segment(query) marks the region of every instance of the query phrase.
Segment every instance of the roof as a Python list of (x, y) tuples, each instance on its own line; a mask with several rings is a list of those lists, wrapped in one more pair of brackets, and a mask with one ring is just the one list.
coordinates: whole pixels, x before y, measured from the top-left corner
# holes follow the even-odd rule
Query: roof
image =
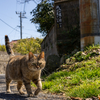
[[(21, 39), (17, 39), (19, 40), (13, 40), (10, 42), (16, 42)], [(24, 38), (27, 39), (31, 39), (29, 38)], [(34, 38), (34, 37), (33, 36), (33, 38)]]

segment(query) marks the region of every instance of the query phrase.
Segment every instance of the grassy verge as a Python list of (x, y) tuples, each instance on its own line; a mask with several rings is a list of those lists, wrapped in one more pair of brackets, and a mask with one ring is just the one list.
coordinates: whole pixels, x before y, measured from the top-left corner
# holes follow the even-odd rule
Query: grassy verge
[[(56, 72), (50, 75), (45, 78), (45, 82), (43, 82), (43, 90), (45, 90), (52, 93), (64, 93), (67, 95), (65, 96), (75, 97), (88, 98), (94, 96), (98, 97), (96, 96), (100, 95), (100, 56), (96, 50), (100, 51), (99, 50), (99, 48), (100, 46), (92, 46), (88, 48), (84, 51), (85, 55), (84, 53), (83, 57), (79, 54), (79, 52), (75, 54), (69, 58), (67, 59), (71, 59), (68, 63), (70, 64), (65, 64), (67, 68), (62, 70), (58, 72)], [(73, 57), (75, 58), (74, 61), (74, 63), (70, 63)], [(88, 56), (88, 57), (85, 56), (89, 55)], [(77, 55), (78, 53), (78, 57)], [(84, 57), (84, 59), (82, 58)], [(82, 52), (81, 53), (82, 55)]]
[(98, 59), (100, 59), (100, 55), (99, 57), (97, 57), (87, 61), (83, 61), (78, 63), (73, 66), (75, 69), (72, 71), (65, 70), (63, 71), (56, 72), (52, 74), (46, 78), (45, 82), (43, 82), (43, 89), (48, 91), (52, 93), (66, 93), (66, 96), (79, 97), (85, 98), (94, 96), (98, 96), (98, 95), (100, 92), (100, 66), (98, 62)]

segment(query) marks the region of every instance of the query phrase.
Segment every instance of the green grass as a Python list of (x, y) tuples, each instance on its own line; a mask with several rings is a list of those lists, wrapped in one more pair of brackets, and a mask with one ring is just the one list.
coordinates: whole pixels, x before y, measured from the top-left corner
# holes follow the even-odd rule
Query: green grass
[[(55, 72), (50, 75), (46, 77), (45, 76), (45, 80), (43, 83), (42, 81), (43, 85), (43, 90), (45, 90), (52, 93), (65, 93), (66, 95), (67, 96), (74, 97), (89, 98), (94, 96), (98, 97), (96, 96), (100, 95), (100, 57), (97, 53), (99, 52), (97, 52), (93, 54), (94, 50), (98, 51), (98, 49), (100, 46), (97, 45), (96, 48), (93, 44), (93, 46), (89, 47), (84, 51), (87, 54), (91, 54), (88, 57), (88, 59), (76, 60), (75, 62), (71, 64), (71, 62), (68, 66), (68, 64), (64, 64), (67, 66), (65, 67), (69, 66), (71, 66), (65, 69), (58, 72)], [(78, 59), (79, 59), (79, 58), (82, 53), (76, 53), (76, 57), (75, 54), (68, 59), (76, 58), (74, 60), (77, 58)]]
[[(65, 71), (56, 72), (52, 74), (46, 78), (45, 82), (43, 82), (43, 90), (47, 90), (52, 93), (66, 93), (66, 96), (79, 97), (85, 98), (94, 96), (98, 96), (98, 95), (100, 92), (100, 65), (99, 67), (97, 62), (96, 64), (96, 60), (98, 59), (98, 57), (93, 59), (90, 61), (89, 59), (87, 62), (85, 61), (77, 63), (78, 64), (74, 66), (77, 66), (77, 68), (71, 71), (63, 70)], [(80, 68), (79, 63), (83, 63), (82, 64)], [(100, 56), (99, 57), (100, 59)]]

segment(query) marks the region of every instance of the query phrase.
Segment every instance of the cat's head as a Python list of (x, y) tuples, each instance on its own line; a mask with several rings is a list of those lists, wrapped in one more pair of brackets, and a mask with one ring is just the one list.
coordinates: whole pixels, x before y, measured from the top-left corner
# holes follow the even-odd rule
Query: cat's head
[(45, 54), (44, 52), (41, 52), (39, 56), (35, 56), (32, 52), (29, 52), (28, 57), (28, 68), (33, 71), (42, 70), (45, 66), (46, 62), (44, 58)]

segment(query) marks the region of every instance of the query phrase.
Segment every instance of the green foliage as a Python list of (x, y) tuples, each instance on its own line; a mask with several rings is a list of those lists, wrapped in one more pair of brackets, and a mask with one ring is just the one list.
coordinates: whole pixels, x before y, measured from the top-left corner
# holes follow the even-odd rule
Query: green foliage
[[(97, 46), (94, 46), (88, 47), (84, 53), (80, 51), (81, 52), (78, 52), (69, 58), (75, 62), (69, 65), (67, 63), (67, 65), (65, 64), (66, 67), (67, 68), (61, 71), (52, 73), (52, 74), (45, 78), (45, 82), (43, 82), (43, 90), (46, 90), (52, 93), (65, 93), (66, 95), (67, 96), (74, 97), (89, 98), (95, 96), (97, 97), (100, 93), (100, 55), (98, 55), (98, 52), (99, 46), (95, 45)], [(84, 57), (83, 58), (80, 56), (84, 55)], [(88, 55), (88, 57), (85, 56)], [(95, 50), (97, 51), (94, 51)]]
[(100, 81), (98, 80), (90, 83), (85, 83), (79, 86), (74, 88), (75, 89), (72, 89), (69, 96), (73, 96), (72, 95), (75, 97), (80, 97), (85, 98), (94, 96), (97, 97), (100, 92), (99, 85), (100, 87)]
[(100, 45), (98, 43), (97, 45), (91, 44), (93, 45), (86, 46), (84, 50), (84, 51), (88, 51), (89, 52), (93, 50), (96, 50), (100, 48)]
[(6, 51), (5, 45), (0, 45), (0, 51)]
[[(43, 82), (43, 87), (44, 91), (45, 89), (53, 93), (66, 93), (67, 96), (76, 97), (80, 97), (85, 98), (89, 97), (96, 96), (100, 93), (100, 87), (99, 89), (100, 83), (100, 66), (98, 66), (97, 61), (98, 57), (95, 58), (90, 61), (89, 59), (86, 63), (86, 61), (77, 63), (73, 68), (75, 68), (72, 72), (72, 70), (68, 70), (68, 69), (63, 71), (57, 72), (56, 74), (56, 72), (52, 74), (45, 79), (45, 82)], [(99, 57), (100, 59), (100, 56)], [(76, 68), (75, 67), (76, 65)]]
[(30, 51), (36, 54), (40, 53), (41, 47), (40, 45), (42, 41), (42, 39), (36, 38), (37, 39), (32, 38), (28, 39), (23, 39), (18, 41), (16, 45), (15, 43), (13, 48), (14, 50), (15, 51), (22, 54), (26, 54), (30, 52)]
[(66, 64), (71, 64), (77, 62), (83, 61), (86, 60), (91, 59), (91, 57), (94, 57), (99, 55), (100, 51), (100, 45), (96, 44), (98, 45), (91, 45), (88, 47), (86, 47), (84, 51), (80, 51), (74, 54), (66, 55), (63, 56), (66, 58)]
[(48, 2), (46, 1), (48, 0), (44, 0), (42, 3), (38, 4), (36, 8), (31, 11), (31, 13), (33, 17), (31, 20), (31, 22), (39, 25), (39, 27), (37, 29), (38, 32), (42, 33), (43, 36), (45, 36), (49, 31), (51, 27), (54, 23), (54, 17), (53, 6)]

